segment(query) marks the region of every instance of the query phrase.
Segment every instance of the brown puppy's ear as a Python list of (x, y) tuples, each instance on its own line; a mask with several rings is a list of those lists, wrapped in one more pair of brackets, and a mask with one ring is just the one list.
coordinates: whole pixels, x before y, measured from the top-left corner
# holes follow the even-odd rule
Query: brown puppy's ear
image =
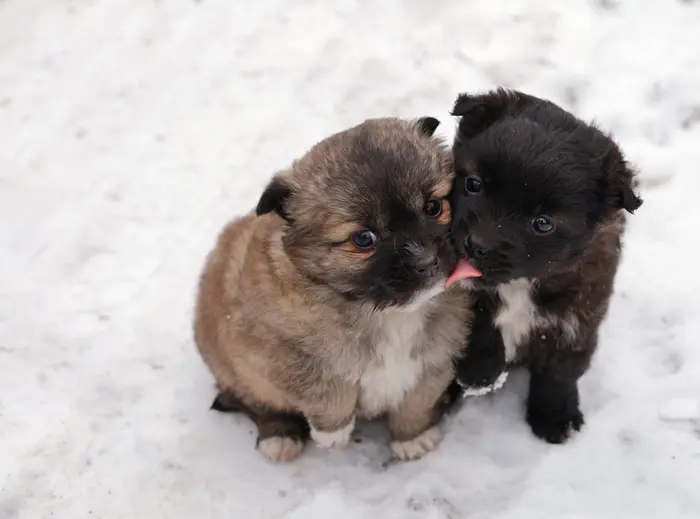
[(420, 118), (415, 122), (420, 132), (428, 136), (432, 136), (437, 128), (440, 124), (440, 120), (429, 116)]
[(627, 163), (618, 148), (615, 146), (607, 152), (603, 160), (603, 165), (605, 173), (606, 193), (608, 204), (615, 210), (623, 209), (632, 214), (642, 205), (643, 201), (635, 192), (636, 185), (637, 185), (634, 172)]
[(286, 209), (286, 205), (291, 195), (291, 188), (281, 177), (277, 176), (268, 184), (257, 205), (256, 212), (257, 215), (263, 215), (274, 211), (287, 221), (290, 219), (288, 211)]
[(462, 117), (459, 123), (458, 138), (469, 139), (484, 131), (493, 123), (508, 113), (515, 112), (529, 102), (533, 98), (519, 91), (500, 88), (484, 94), (475, 95), (465, 94), (460, 94), (455, 102), (451, 115)]

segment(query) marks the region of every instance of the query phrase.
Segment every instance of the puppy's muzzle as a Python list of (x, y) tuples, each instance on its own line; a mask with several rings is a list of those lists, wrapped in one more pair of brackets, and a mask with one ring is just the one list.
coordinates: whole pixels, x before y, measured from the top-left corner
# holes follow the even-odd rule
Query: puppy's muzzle
[(422, 277), (427, 278), (435, 276), (439, 270), (439, 262), (437, 258), (433, 255), (429, 255), (428, 257), (422, 258), (416, 262), (415, 266), (417, 274)]
[(475, 237), (471, 234), (467, 234), (464, 239), (464, 244), (465, 250), (470, 258), (481, 259), (485, 257), (488, 253), (488, 249), (482, 241)]
[(435, 276), (439, 271), (439, 261), (436, 253), (428, 251), (425, 246), (416, 242), (407, 242), (404, 248), (410, 257), (416, 273), (421, 277), (428, 278)]

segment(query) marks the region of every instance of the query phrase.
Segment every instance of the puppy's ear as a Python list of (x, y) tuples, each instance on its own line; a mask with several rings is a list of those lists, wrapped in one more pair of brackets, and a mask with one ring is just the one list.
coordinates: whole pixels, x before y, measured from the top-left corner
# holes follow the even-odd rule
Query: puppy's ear
[(615, 145), (606, 155), (603, 160), (603, 166), (605, 170), (606, 187), (608, 204), (614, 209), (617, 210), (623, 209), (632, 214), (642, 205), (643, 201), (635, 192), (637, 185), (634, 172), (625, 160), (618, 148)]
[(437, 128), (440, 124), (439, 120), (430, 116), (426, 116), (421, 118), (416, 121), (416, 125), (420, 132), (428, 136), (432, 136)]
[(524, 93), (517, 91), (500, 88), (484, 94), (476, 95), (460, 94), (455, 102), (451, 114), (462, 118), (459, 123), (458, 138), (469, 139), (484, 131), (492, 124), (505, 115), (516, 111), (529, 102), (532, 98)]
[(290, 218), (286, 206), (292, 192), (291, 188), (282, 177), (276, 176), (267, 186), (258, 203), (256, 209), (256, 214), (261, 215), (275, 211), (283, 218), (289, 221)]

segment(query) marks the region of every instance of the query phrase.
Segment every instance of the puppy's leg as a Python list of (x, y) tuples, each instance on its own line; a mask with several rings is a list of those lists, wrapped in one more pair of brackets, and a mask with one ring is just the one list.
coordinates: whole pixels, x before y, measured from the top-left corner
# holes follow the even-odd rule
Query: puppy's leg
[(300, 402), (299, 406), (309, 423), (311, 437), (321, 448), (337, 448), (345, 446), (349, 441), (355, 425), (355, 412), (358, 396), (358, 386), (339, 379), (318, 387), (306, 394), (304, 401)]
[(584, 418), (579, 407), (578, 379), (587, 369), (596, 346), (596, 338), (589, 336), (580, 336), (574, 341), (564, 333), (557, 335), (547, 331), (546, 338), (531, 344), (529, 350), (530, 359), (529, 366), (531, 375), (527, 409), (527, 420), (534, 434), (549, 443), (556, 444), (564, 443), (574, 431), (579, 431), (584, 424)]
[(418, 459), (437, 448), (442, 438), (438, 424), (444, 413), (442, 398), (454, 375), (452, 369), (448, 366), (441, 370), (428, 372), (424, 374), (422, 379), (417, 386), (407, 393), (404, 399), (396, 409), (390, 411), (388, 416), (391, 439), (391, 447), (395, 455), (402, 460), (409, 460)]
[(493, 301), (486, 295), (482, 293), (477, 295), (473, 308), (474, 319), (470, 332), (468, 345), (460, 359), (456, 363), (457, 381), (464, 389), (466, 395), (480, 395), (499, 388), (505, 382), (506, 374), (506, 357), (505, 346), (500, 331), (495, 327), (494, 322)]

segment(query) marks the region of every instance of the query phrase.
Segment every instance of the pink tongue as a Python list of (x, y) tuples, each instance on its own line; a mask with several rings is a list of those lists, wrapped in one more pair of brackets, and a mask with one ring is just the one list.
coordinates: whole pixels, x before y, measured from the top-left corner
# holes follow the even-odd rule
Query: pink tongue
[(451, 285), (460, 280), (465, 279), (476, 277), (479, 277), (483, 274), (465, 259), (461, 259), (458, 263), (455, 269), (446, 281), (445, 286), (447, 288)]

